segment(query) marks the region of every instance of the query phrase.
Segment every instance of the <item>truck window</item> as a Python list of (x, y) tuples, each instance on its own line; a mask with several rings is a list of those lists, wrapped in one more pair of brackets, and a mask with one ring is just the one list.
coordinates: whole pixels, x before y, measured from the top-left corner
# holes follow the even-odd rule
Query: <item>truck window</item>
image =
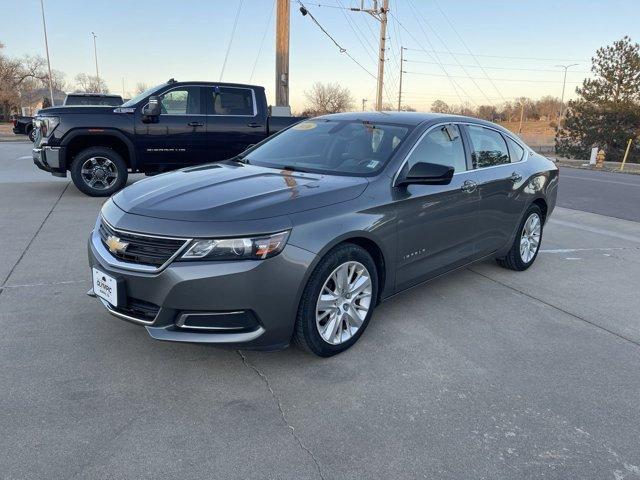
[(213, 91), (213, 115), (227, 115), (252, 116), (256, 115), (252, 90), (244, 88), (220, 87)]
[(161, 96), (161, 114), (170, 115), (195, 115), (204, 113), (201, 111), (200, 94), (201, 90), (200, 87), (194, 86), (192, 87), (185, 87), (177, 88), (166, 93)]

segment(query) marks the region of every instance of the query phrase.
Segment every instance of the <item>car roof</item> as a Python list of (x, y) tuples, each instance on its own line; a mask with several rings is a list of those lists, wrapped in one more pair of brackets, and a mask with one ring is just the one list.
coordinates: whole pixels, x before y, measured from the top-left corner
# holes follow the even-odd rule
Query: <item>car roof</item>
[(426, 123), (443, 122), (457, 122), (474, 123), (489, 126), (503, 130), (501, 126), (491, 122), (476, 118), (467, 116), (428, 112), (408, 112), (386, 111), (379, 112), (375, 111), (371, 112), (348, 112), (324, 115), (316, 118), (336, 120), (357, 120), (371, 122), (404, 124), (410, 126), (415, 126)]
[(73, 96), (94, 97), (110, 97), (121, 98), (121, 96), (116, 94), (108, 94), (89, 92), (70, 92), (72, 93), (67, 93), (67, 96)]

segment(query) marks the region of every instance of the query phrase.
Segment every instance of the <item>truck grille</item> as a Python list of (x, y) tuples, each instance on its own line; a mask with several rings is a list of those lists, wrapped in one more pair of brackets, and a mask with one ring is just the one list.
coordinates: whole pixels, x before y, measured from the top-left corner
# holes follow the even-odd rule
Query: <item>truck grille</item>
[[(99, 231), (102, 242), (114, 257), (122, 261), (135, 264), (146, 265), (157, 267), (161, 267), (173, 257), (188, 241), (187, 239), (176, 239), (135, 234), (117, 230), (112, 227), (103, 220), (101, 220)], [(121, 251), (114, 251), (109, 248), (108, 240), (109, 236), (117, 238), (121, 242), (127, 243), (127, 246)]]

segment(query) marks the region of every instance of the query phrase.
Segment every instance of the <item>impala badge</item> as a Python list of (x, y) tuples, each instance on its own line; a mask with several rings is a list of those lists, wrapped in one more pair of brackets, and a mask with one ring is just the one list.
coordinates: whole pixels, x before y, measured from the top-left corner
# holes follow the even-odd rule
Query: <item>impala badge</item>
[(105, 242), (110, 252), (115, 254), (119, 253), (120, 254), (124, 253), (129, 244), (128, 242), (123, 242), (117, 237), (110, 234), (107, 238), (106, 242)]

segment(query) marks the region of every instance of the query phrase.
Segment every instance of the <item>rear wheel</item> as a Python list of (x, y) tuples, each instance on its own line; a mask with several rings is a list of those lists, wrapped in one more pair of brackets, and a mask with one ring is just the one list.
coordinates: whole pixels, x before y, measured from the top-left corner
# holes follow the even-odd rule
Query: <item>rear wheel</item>
[(344, 243), (328, 253), (319, 263), (309, 279), (300, 304), (296, 321), (294, 336), (295, 342), (304, 349), (322, 357), (328, 357), (344, 351), (353, 345), (363, 333), (369, 322), (377, 301), (378, 278), (375, 263), (367, 251), (356, 245)]
[(71, 167), (71, 176), (74, 183), (79, 190), (88, 195), (98, 197), (111, 195), (125, 186), (128, 175), (126, 163), (118, 153), (111, 149), (106, 147), (90, 147), (80, 152), (73, 161)]
[(540, 246), (543, 230), (543, 216), (540, 208), (536, 205), (531, 205), (523, 217), (513, 244), (507, 255), (503, 258), (498, 258), (497, 263), (502, 267), (518, 271), (523, 271), (530, 267), (536, 259)]

